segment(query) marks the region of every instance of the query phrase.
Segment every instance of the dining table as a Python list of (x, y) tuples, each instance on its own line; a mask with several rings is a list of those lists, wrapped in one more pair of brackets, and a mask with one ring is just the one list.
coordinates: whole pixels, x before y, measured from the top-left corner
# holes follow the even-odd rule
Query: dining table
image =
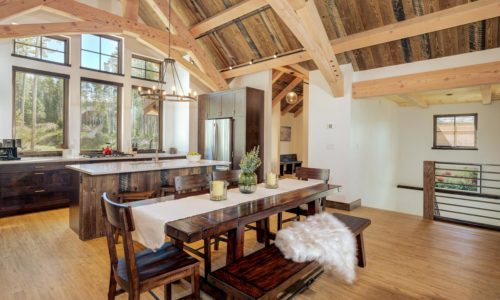
[[(267, 189), (264, 184), (259, 184), (256, 192), (252, 194), (241, 194), (237, 188), (228, 190), (226, 201), (211, 201), (208, 193), (180, 199), (165, 197), (144, 200), (131, 203), (136, 231), (133, 236), (135, 240), (149, 248), (155, 248), (160, 246), (166, 236), (170, 237), (174, 245), (182, 250), (185, 243), (192, 243), (217, 237), (223, 234), (227, 234), (227, 242), (226, 265), (244, 256), (244, 239), (245, 227), (252, 223), (257, 223), (281, 212), (305, 205), (310, 216), (322, 211), (321, 200), (339, 190), (342, 186), (323, 183), (323, 181), (315, 180), (304, 181), (296, 179), (281, 179), (277, 189)], [(211, 271), (211, 260), (203, 262), (207, 273)]]

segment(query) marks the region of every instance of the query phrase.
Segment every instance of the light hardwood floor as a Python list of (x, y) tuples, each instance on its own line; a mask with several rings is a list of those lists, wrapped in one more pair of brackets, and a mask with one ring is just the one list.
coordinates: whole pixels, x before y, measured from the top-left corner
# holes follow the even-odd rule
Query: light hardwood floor
[[(365, 239), (368, 264), (365, 269), (358, 269), (358, 280), (351, 286), (339, 281), (332, 275), (324, 274), (306, 291), (296, 299), (500, 299), (500, 232), (496, 232), (449, 224), (422, 220), (420, 217), (361, 207), (351, 214), (372, 219), (372, 224), (365, 232)], [(0, 299), (106, 299), (109, 270), (107, 250), (104, 238), (83, 243), (68, 227), (68, 209), (50, 211), (0, 219)], [(247, 232), (247, 253), (260, 246), (256, 245), (253, 232)], [(179, 284), (173, 288), (176, 297), (187, 292), (189, 285)], [(224, 248), (214, 253), (215, 265), (221, 265), (224, 260)], [(143, 293), (143, 299), (153, 299), (148, 295)], [(127, 299), (124, 294), (117, 299)]]

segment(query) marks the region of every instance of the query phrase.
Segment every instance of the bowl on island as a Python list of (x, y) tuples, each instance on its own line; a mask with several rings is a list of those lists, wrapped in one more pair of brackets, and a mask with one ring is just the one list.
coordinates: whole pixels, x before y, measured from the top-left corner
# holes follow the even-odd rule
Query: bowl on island
[(200, 161), (201, 157), (201, 154), (196, 152), (191, 152), (189, 153), (188, 153), (186, 157), (189, 162), (196, 162)]

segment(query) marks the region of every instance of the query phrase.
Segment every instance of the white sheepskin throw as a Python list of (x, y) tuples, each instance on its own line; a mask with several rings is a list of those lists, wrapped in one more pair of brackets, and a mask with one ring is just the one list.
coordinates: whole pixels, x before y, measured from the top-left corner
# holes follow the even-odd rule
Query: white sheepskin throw
[(326, 271), (332, 272), (340, 277), (350, 284), (354, 282), (356, 276), (355, 271), (357, 263), (357, 250), (355, 238), (350, 230), (340, 221), (332, 215), (326, 212), (309, 217), (303, 222), (296, 222), (284, 229), (279, 231), (276, 236), (275, 244), (281, 251), (286, 258), (297, 262), (316, 261), (320, 263)]

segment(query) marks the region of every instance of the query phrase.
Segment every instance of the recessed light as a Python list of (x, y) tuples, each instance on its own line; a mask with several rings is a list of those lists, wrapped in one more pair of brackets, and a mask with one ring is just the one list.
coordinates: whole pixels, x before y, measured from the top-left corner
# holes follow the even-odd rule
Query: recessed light
[(446, 93), (446, 96), (452, 96), (454, 94), (452, 93)]
[(16, 22), (11, 22), (11, 25), (18, 25), (18, 23)]

